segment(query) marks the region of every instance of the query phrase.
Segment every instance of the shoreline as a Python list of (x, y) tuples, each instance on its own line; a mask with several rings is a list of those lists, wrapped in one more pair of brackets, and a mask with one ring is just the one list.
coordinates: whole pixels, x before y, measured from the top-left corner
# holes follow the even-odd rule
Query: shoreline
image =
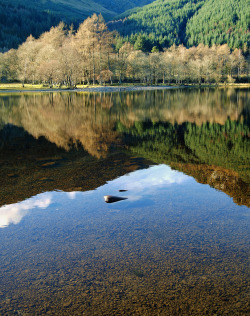
[(44, 88), (46, 89), (38, 88), (32, 88), (34, 89), (25, 88), (1, 89), (1, 85), (0, 88), (0, 94), (3, 93), (8, 93), (39, 92), (90, 92), (99, 92), (103, 93), (110, 92), (125, 92), (138, 91), (149, 90), (153, 90), (172, 89), (185, 88), (188, 86), (105, 86), (95, 87), (97, 86), (83, 88), (67, 89), (48, 88), (50, 89)]
[(205, 87), (212, 88), (250, 88), (250, 84), (236, 84), (226, 85), (222, 84), (216, 85), (189, 85), (171, 86), (167, 85), (151, 86), (140, 86), (142, 85), (134, 86), (125, 86), (127, 85), (121, 86), (95, 86), (79, 87), (74, 89), (62, 88), (35, 88), (37, 87), (31, 88), (18, 88), (20, 87), (7, 88), (1, 87), (0, 83), (0, 93), (25, 93), (40, 92), (38, 93), (45, 92), (45, 93), (52, 92), (97, 92), (101, 93), (120, 92), (146, 91), (175, 89), (194, 88), (207, 88)]

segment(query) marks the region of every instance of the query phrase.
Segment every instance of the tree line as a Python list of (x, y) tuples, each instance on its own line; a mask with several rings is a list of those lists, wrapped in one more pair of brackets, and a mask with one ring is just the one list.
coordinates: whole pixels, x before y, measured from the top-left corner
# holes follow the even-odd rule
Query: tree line
[(117, 33), (109, 31), (101, 15), (94, 15), (88, 18), (79, 26), (78, 30), (74, 32), (73, 27), (67, 28), (63, 22), (56, 27), (52, 27), (49, 31), (44, 33), (37, 39), (31, 36), (17, 49), (12, 49), (0, 55), (0, 81), (12, 82), (17, 80), (23, 83), (42, 83), (52, 85), (62, 85), (73, 86), (80, 83), (89, 84), (102, 84), (118, 82), (137, 82), (149, 84), (168, 83), (182, 84), (187, 83), (208, 83), (231, 82), (238, 80), (247, 80), (249, 72), (249, 63), (240, 49), (235, 48), (232, 52), (226, 44), (219, 46), (215, 45), (211, 47), (201, 44), (196, 47), (187, 48), (182, 45), (177, 46), (173, 45), (161, 52), (155, 47), (148, 53), (144, 52), (137, 46), (129, 42), (121, 41)]

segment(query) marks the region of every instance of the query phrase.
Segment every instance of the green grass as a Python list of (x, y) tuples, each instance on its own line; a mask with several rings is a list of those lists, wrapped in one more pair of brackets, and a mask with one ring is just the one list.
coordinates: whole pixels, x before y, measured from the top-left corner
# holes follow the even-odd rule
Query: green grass
[[(51, 89), (49, 85), (39, 84), (24, 84), (24, 88), (21, 83), (0, 83), (0, 92), (3, 91), (13, 90), (13, 91), (42, 90), (46, 91), (51, 90), (67, 90), (71, 88), (67, 86), (53, 86)], [(146, 86), (150, 86), (146, 84), (130, 83), (125, 83), (121, 84), (115, 83), (113, 84), (108, 84), (104, 86), (98, 85), (84, 85), (80, 84), (76, 86), (77, 89), (94, 88), (98, 88), (103, 87), (101, 88), (116, 87), (127, 87)], [(227, 84), (227, 86), (234, 87), (249, 88), (250, 84), (240, 84), (234, 83), (232, 84)], [(193, 88), (196, 87), (200, 88), (200, 86), (196, 85), (186, 85), (184, 86), (189, 86)], [(217, 86), (225, 87), (224, 83)], [(158, 86), (167, 86), (165, 85), (159, 84)], [(214, 86), (212, 85), (201, 85), (204, 86)], [(172, 84), (169, 86), (178, 86)]]
[(0, 84), (0, 91), (13, 90), (18, 90), (22, 91), (31, 90), (66, 90), (70, 88), (66, 86), (52, 86), (52, 88), (51, 89), (49, 85), (37, 84), (24, 84), (24, 86), (20, 83), (9, 83), (3, 84), (4, 83)]

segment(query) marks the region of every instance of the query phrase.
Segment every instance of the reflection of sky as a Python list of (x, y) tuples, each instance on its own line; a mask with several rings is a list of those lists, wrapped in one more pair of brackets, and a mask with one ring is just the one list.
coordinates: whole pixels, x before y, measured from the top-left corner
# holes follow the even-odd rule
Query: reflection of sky
[(0, 208), (0, 228), (2, 228), (8, 226), (13, 223), (14, 224), (18, 224), (22, 219), (25, 216), (29, 213), (29, 211), (35, 208), (40, 208), (44, 209), (48, 207), (50, 205), (51, 201), (51, 195), (47, 193), (44, 193), (32, 198), (19, 203), (11, 204), (10, 205), (6, 205)]
[(157, 166), (153, 166), (148, 169), (139, 170), (111, 181), (94, 191), (82, 192), (49, 192), (43, 193), (22, 202), (4, 206), (0, 208), (0, 228), (6, 227), (12, 224), (19, 224), (23, 217), (29, 214), (31, 210), (39, 209), (45, 209), (57, 202), (62, 203), (68, 200), (83, 199), (90, 199), (97, 202), (97, 200), (103, 200), (101, 195), (114, 194), (119, 195), (118, 189), (127, 189), (126, 196), (131, 201), (140, 200), (144, 194), (152, 194), (153, 190), (175, 184), (179, 185), (193, 178), (187, 176), (182, 173), (173, 170), (169, 167), (165, 165), (159, 165)]
[(137, 171), (121, 177), (113, 181), (114, 184), (122, 186), (126, 189), (140, 191), (144, 190), (153, 186), (163, 186), (172, 184), (176, 183), (177, 184), (181, 184), (191, 178), (182, 173), (173, 170), (169, 167), (165, 165), (152, 166), (152, 167), (148, 169), (139, 170)]
[(180, 172), (173, 170), (169, 167), (165, 165), (152, 166), (152, 167), (148, 169), (139, 170), (135, 172), (129, 174), (116, 179), (108, 183), (109, 189), (116, 188), (128, 190), (127, 195), (131, 200), (137, 200), (141, 198), (140, 194), (148, 194), (157, 189), (175, 184), (179, 185), (184, 183), (192, 179), (192, 178)]

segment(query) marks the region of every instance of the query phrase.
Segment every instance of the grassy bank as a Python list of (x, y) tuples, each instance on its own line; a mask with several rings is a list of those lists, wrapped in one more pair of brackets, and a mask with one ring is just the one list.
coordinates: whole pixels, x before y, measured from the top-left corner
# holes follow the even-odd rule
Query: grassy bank
[(21, 83), (0, 83), (0, 92), (18, 92), (35, 91), (39, 92), (44, 91), (44, 92), (53, 91), (65, 91), (63, 90), (72, 91), (86, 91), (101, 92), (124, 91), (149, 90), (161, 89), (165, 89), (189, 87), (193, 87), (197, 88), (202, 87), (227, 87), (250, 88), (250, 83), (230, 84), (221, 84), (217, 85), (211, 84), (193, 85), (189, 84), (181, 85), (174, 85), (176, 84), (167, 85), (163, 84), (153, 85), (140, 84), (130, 83), (106, 85), (105, 86), (101, 85), (78, 85), (75, 87), (63, 86), (55, 85), (51, 86), (42, 84), (26, 84), (22, 85)]
[(66, 86), (60, 86), (62, 87), (52, 85), (54, 86), (50, 87), (49, 85), (39, 84), (24, 84), (24, 85), (20, 83), (1, 83), (0, 86), (0, 91), (3, 90), (18, 90), (22, 91), (29, 90), (65, 90), (70, 88)]

